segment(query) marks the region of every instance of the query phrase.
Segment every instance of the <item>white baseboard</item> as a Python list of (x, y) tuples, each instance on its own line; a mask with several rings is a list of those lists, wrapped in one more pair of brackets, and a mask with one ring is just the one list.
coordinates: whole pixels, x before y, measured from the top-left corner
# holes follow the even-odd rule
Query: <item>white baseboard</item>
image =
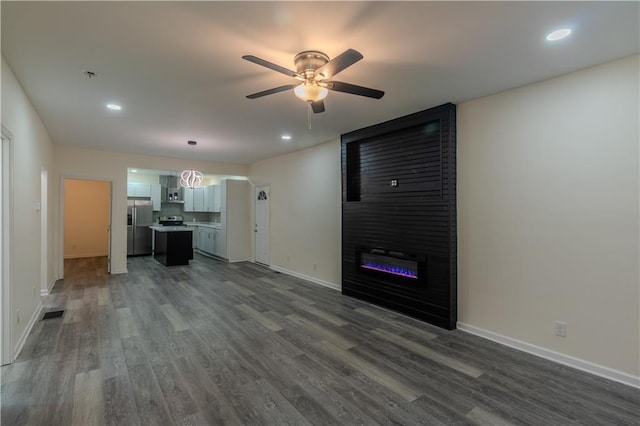
[(326, 281), (313, 277), (309, 276), (274, 265), (270, 265), (269, 268), (276, 271), (299, 278), (309, 281), (322, 286), (330, 288), (334, 290), (341, 291), (341, 286), (337, 284)]
[(464, 323), (458, 322), (456, 327), (460, 330), (504, 345), (545, 359), (602, 377), (640, 389), (640, 377), (616, 370), (574, 357), (557, 352), (503, 335)]
[(43, 307), (42, 303), (39, 303), (38, 306), (31, 317), (27, 326), (20, 337), (14, 348), (12, 363), (18, 357), (35, 323), (42, 313)]
[(110, 272), (110, 274), (114, 275), (119, 274), (126, 274), (128, 273), (128, 269), (126, 268), (122, 269), (112, 269)]
[(47, 289), (41, 289), (40, 294), (41, 297), (47, 297), (51, 292), (51, 291), (57, 280), (53, 280), (47, 285)]

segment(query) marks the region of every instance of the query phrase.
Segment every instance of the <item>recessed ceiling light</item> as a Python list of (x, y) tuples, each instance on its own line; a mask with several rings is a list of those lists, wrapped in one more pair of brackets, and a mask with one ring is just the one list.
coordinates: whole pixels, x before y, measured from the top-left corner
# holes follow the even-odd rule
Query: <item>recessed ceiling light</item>
[(563, 28), (554, 31), (550, 33), (545, 38), (549, 41), (555, 41), (560, 40), (570, 35), (571, 33), (571, 29), (567, 28)]
[(289, 135), (282, 135), (281, 138), (283, 140), (291, 140), (291, 136)]
[(139, 171), (136, 169), (131, 169), (131, 173), (136, 173)]
[(105, 106), (109, 109), (114, 110), (120, 110), (123, 108), (120, 105), (116, 104), (108, 104)]

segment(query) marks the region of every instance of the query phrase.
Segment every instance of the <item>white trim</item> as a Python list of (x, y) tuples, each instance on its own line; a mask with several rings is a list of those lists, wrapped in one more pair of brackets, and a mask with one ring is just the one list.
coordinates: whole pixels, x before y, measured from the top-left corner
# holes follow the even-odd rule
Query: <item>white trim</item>
[(27, 326), (20, 337), (14, 348), (14, 354), (13, 358), (11, 362), (13, 362), (19, 355), (27, 339), (27, 338), (31, 331), (37, 320), (41, 316), (43, 309), (42, 303), (39, 303)]
[(41, 183), (40, 188), (41, 193), (39, 210), (40, 218), (40, 247), (40, 278), (39, 289), (47, 289), (49, 274), (49, 252), (48, 248), (49, 236), (49, 230), (54, 228), (49, 223), (49, 211), (48, 200), (50, 191), (49, 190), (49, 171), (43, 167), (41, 170), (40, 179)]
[(56, 282), (56, 280), (53, 280), (49, 282), (46, 289), (41, 289), (40, 296), (44, 298), (45, 297), (49, 296), (49, 293), (50, 295), (52, 289)]
[[(341, 291), (341, 285), (333, 283), (316, 278), (283, 268), (274, 265), (270, 265), (269, 268), (276, 271), (312, 282), (319, 285), (330, 288), (337, 291)], [(258, 264), (258, 262), (254, 262)]]
[(0, 254), (2, 258), (1, 265), (2, 280), (0, 300), (2, 304), (0, 325), (1, 341), (0, 365), (10, 363), (14, 360), (13, 343), (13, 335), (14, 331), (13, 320), (13, 261), (13, 203), (13, 175), (12, 171), (13, 163), (13, 135), (4, 125), (0, 125), (0, 130), (3, 140), (0, 144), (2, 167), (2, 173), (0, 193), (2, 213), (2, 237)]
[(121, 274), (127, 274), (128, 272), (127, 268), (123, 268), (125, 269), (112, 270), (111, 273), (112, 275)]
[(252, 200), (253, 213), (252, 239), (253, 245), (252, 249), (254, 262), (258, 256), (257, 254), (258, 250), (257, 248), (258, 240), (257, 242), (258, 230), (258, 213), (257, 209), (258, 205), (257, 201), (258, 191), (263, 189), (267, 195), (266, 203), (267, 201), (267, 209), (266, 218), (267, 224), (266, 226), (267, 230), (266, 235), (261, 238), (266, 238), (267, 242), (268, 250), (266, 257), (267, 262), (255, 262), (268, 266), (271, 261), (271, 246), (270, 248), (271, 240), (270, 230), (271, 214), (271, 199), (270, 184), (261, 184), (263, 185), (254, 186)]
[(640, 377), (607, 367), (557, 352), (516, 339), (464, 323), (458, 322), (456, 327), (460, 330), (504, 345), (548, 360), (602, 377), (640, 389)]

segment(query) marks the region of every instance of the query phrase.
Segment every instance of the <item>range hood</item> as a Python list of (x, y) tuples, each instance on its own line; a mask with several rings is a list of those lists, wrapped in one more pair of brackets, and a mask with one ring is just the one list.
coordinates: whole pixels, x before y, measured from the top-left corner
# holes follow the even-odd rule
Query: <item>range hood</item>
[(180, 185), (177, 176), (170, 176), (160, 176), (161, 192), (161, 201), (168, 203), (184, 203), (183, 193), (183, 189)]

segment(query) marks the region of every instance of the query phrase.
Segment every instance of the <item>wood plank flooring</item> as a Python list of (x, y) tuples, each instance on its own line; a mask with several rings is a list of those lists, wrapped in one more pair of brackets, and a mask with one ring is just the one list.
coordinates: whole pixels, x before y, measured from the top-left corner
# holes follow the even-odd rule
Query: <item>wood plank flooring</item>
[(45, 302), (46, 310), (66, 309), (62, 318), (37, 321), (16, 363), (2, 368), (1, 425), (333, 425), (375, 424), (482, 425), (640, 425), (640, 391), (519, 352), (459, 331), (446, 331), (307, 282), (250, 263), (228, 264), (198, 255), (189, 266), (165, 267), (150, 257), (129, 258), (128, 275), (106, 275), (103, 258), (65, 261), (65, 279), (58, 282)]

